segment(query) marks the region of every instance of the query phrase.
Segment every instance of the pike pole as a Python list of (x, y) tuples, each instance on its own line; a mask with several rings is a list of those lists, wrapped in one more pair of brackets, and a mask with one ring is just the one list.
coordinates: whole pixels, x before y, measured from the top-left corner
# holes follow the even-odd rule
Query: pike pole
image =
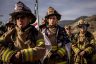
[(34, 13), (37, 19), (37, 21), (36, 19), (38, 26), (38, 30), (39, 28), (39, 23), (40, 25), (39, 20), (39, 16), (38, 5), (38, 0), (34, 0), (35, 5), (34, 8)]

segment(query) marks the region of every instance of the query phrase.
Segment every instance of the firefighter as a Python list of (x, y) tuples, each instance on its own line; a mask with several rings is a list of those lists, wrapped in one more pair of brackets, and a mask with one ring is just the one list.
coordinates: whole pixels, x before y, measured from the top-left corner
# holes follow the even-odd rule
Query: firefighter
[(66, 44), (70, 42), (68, 38), (67, 39), (66, 31), (65, 33), (64, 28), (60, 27), (58, 24), (59, 20), (61, 19), (61, 15), (52, 7), (49, 7), (48, 10), (47, 15), (44, 17), (47, 18), (48, 25), (47, 25), (45, 29), (42, 30), (43, 34), (44, 32), (45, 34), (49, 39), (51, 42), (52, 48), (49, 53), (44, 62), (44, 64), (68, 64), (68, 58), (67, 51), (65, 47), (65, 43)]
[(0, 38), (0, 43), (2, 46), (0, 49), (0, 61), (1, 59), (4, 63), (15, 64), (40, 64), (40, 60), (42, 59), (45, 54), (45, 45), (44, 38), (41, 32), (40, 32), (33, 26), (29, 24), (31, 24), (35, 22), (36, 18), (31, 11), (25, 4), (20, 1), (16, 3), (14, 10), (15, 11), (10, 14), (11, 15), (13, 20), (15, 20), (15, 28), (12, 29), (3, 34)]
[(67, 36), (71, 42), (72, 43), (74, 43), (75, 36), (73, 32), (72, 31), (72, 27), (70, 25), (66, 26), (68, 25), (64, 26), (64, 30), (66, 31), (67, 35)]
[(78, 32), (75, 36), (76, 40), (75, 43), (72, 44), (72, 49), (74, 52), (74, 64), (92, 64), (92, 57), (94, 49), (95, 40), (93, 35), (88, 31), (89, 24), (87, 23), (84, 22), (85, 21), (81, 19), (80, 18), (80, 22), (83, 22), (85, 23), (78, 23), (80, 24), (77, 26), (79, 29), (79, 34)]
[[(65, 32), (66, 31), (68, 39), (70, 40), (71, 46), (75, 41), (75, 35), (72, 31), (72, 27), (69, 25), (65, 25), (64, 28)], [(70, 64), (72, 64), (74, 60), (73, 59), (73, 54), (74, 56), (73, 52), (74, 53), (71, 48), (69, 49), (71, 49), (69, 55), (70, 60)]]

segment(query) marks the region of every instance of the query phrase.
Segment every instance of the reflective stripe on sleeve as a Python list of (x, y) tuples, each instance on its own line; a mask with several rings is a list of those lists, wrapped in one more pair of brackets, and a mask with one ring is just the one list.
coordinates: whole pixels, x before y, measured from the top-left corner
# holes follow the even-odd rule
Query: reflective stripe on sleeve
[(41, 46), (45, 44), (44, 41), (44, 39), (40, 39), (36, 41), (36, 45), (39, 46)]
[(60, 56), (64, 56), (66, 54), (66, 50), (64, 48), (60, 48), (57, 52)]

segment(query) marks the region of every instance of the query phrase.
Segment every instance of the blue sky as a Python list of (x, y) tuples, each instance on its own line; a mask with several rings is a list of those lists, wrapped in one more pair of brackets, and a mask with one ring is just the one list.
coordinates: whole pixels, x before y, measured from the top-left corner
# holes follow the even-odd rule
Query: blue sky
[[(48, 7), (51, 6), (55, 8), (62, 16), (62, 19), (60, 20), (73, 20), (81, 16), (88, 16), (95, 15), (96, 13), (96, 0), (38, 0), (39, 2), (39, 13), (40, 19), (44, 17), (46, 14)], [(9, 17), (9, 12), (10, 14), (13, 10), (14, 8), (14, 4), (15, 6), (16, 2), (21, 1), (29, 7), (32, 11), (33, 13), (34, 11), (34, 0), (0, 0), (0, 15), (2, 15), (4, 16), (0, 18), (2, 20), (5, 22), (7, 22)]]

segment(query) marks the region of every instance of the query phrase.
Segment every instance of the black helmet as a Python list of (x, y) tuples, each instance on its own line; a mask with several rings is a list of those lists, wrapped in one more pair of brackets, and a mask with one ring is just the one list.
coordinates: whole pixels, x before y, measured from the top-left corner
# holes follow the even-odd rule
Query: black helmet
[(32, 19), (31, 23), (33, 23), (37, 20), (36, 19), (35, 15), (31, 12), (30, 8), (28, 8), (25, 4), (20, 1), (18, 2), (17, 2), (16, 6), (15, 4), (14, 13), (13, 11), (10, 15), (12, 16), (12, 19), (17, 19), (15, 18), (19, 15), (20, 16), (25, 16), (29, 17), (29, 15)]

